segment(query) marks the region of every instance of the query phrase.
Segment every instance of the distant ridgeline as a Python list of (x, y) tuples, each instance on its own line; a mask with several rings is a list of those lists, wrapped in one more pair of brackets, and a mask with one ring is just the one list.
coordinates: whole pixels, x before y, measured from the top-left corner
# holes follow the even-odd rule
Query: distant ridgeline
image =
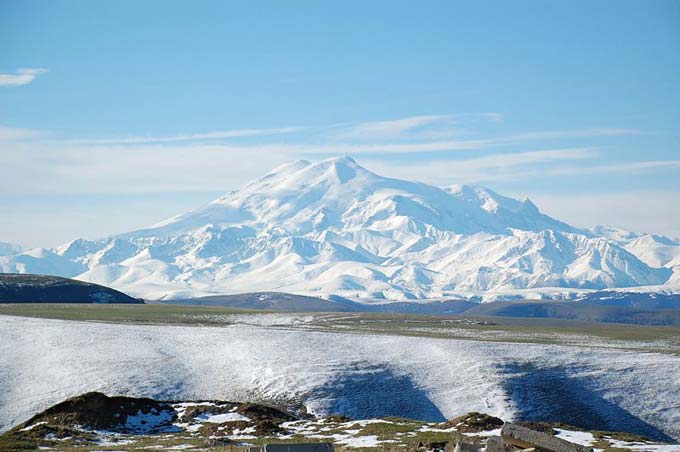
[(142, 300), (133, 298), (119, 291), (99, 285), (55, 276), (24, 274), (0, 274), (0, 303), (129, 303), (142, 304)]

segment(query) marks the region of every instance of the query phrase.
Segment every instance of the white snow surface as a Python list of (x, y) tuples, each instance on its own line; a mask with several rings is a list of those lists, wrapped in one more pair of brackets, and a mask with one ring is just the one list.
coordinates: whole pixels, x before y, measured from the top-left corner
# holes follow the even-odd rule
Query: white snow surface
[(471, 411), (485, 412), (512, 421), (520, 412), (549, 414), (561, 406), (535, 390), (548, 384), (559, 400), (571, 400), (577, 412), (595, 416), (603, 429), (621, 430), (642, 425), (675, 438), (680, 438), (680, 355), (578, 346), (506, 343), (414, 337), (332, 333), (289, 328), (240, 324), (222, 327), (149, 326), (80, 322), (0, 316), (0, 431), (16, 425), (36, 413), (71, 396), (95, 390), (111, 395), (119, 394), (177, 400), (268, 400), (284, 403), (302, 401), (313, 414), (344, 413), (356, 419), (377, 418), (392, 415), (439, 421)]
[(508, 198), (482, 187), (458, 185), (444, 188), (383, 177), (366, 170), (347, 156), (312, 163), (305, 161), (288, 163), (201, 208), (173, 217), (152, 227), (98, 240), (77, 239), (53, 250), (37, 249), (14, 255), (0, 256), (0, 271), (55, 274), (102, 284), (148, 299), (155, 299), (259, 291), (273, 291), (379, 300), (431, 299), (466, 294), (500, 293), (531, 289), (540, 296), (543, 288), (577, 290), (673, 284), (680, 287), (680, 244), (664, 237), (632, 233), (614, 228), (578, 229), (543, 214), (529, 199), (522, 201)]
[(234, 413), (214, 414), (207, 413), (197, 416), (197, 420), (210, 423), (219, 423), (241, 421), (249, 421), (251, 419), (238, 413)]
[(557, 433), (556, 435), (557, 437), (573, 443), (580, 444), (586, 446), (591, 446), (595, 439), (593, 434), (588, 432), (574, 431), (562, 429), (556, 429)]

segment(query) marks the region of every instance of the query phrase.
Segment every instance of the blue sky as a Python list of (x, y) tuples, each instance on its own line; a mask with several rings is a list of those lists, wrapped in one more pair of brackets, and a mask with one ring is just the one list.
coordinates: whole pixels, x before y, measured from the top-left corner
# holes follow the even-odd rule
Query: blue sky
[(56, 245), (77, 236), (96, 237), (141, 227), (204, 203), (287, 160), (349, 154), (366, 167), (386, 175), (444, 185), (456, 183), (482, 184), (505, 194), (531, 198), (546, 212), (581, 227), (604, 223), (680, 237), (680, 3), (676, 1), (358, 2), (159, 2), (9, 1), (0, 2), (0, 204), (3, 208), (0, 239), (29, 246)]

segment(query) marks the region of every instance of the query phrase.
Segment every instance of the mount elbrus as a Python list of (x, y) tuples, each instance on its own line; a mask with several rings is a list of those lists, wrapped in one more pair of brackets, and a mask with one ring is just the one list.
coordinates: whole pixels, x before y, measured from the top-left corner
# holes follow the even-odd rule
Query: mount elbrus
[(457, 185), (443, 188), (379, 176), (345, 156), (313, 163), (305, 161), (290, 162), (196, 210), (169, 219), (152, 227), (97, 240), (78, 239), (57, 248), (12, 252), (0, 257), (1, 272), (53, 274), (105, 285), (145, 298), (175, 298), (238, 292), (275, 291), (326, 296), (333, 294), (353, 298), (403, 300), (500, 296), (524, 293), (526, 297), (567, 296), (589, 289), (635, 288), (645, 291), (669, 290), (680, 286), (680, 244), (666, 237), (602, 227), (587, 230), (576, 228), (540, 212), (530, 200), (521, 201), (502, 196), (484, 187)]

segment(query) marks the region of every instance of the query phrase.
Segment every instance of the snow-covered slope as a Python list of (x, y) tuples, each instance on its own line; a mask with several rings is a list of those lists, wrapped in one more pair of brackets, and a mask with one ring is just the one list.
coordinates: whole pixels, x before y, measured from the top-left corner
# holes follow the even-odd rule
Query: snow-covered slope
[[(676, 292), (680, 286), (680, 241), (665, 236), (653, 234), (644, 234), (628, 231), (624, 229), (610, 226), (596, 226), (590, 230), (591, 233), (612, 240), (651, 267), (664, 267), (671, 270), (672, 274), (666, 282), (666, 286)], [(669, 290), (662, 287), (661, 290)]]
[(670, 243), (662, 250), (644, 240), (622, 242), (594, 231), (580, 230), (543, 214), (530, 200), (517, 201), (481, 187), (455, 186), (444, 188), (382, 177), (367, 170), (347, 156), (314, 163), (303, 161), (289, 163), (199, 209), (180, 215), (146, 229), (94, 241), (78, 239), (54, 250), (33, 250), (18, 256), (0, 257), (1, 271), (51, 273), (108, 285), (148, 299), (256, 291), (280, 291), (319, 295), (338, 294), (348, 297), (379, 299), (439, 298), (458, 295), (545, 288), (592, 289), (662, 285), (671, 280), (679, 246)]
[(596, 226), (590, 230), (594, 234), (612, 240), (640, 258), (644, 262), (649, 265), (655, 267), (672, 267), (680, 265), (680, 243), (676, 240), (661, 235), (649, 234), (641, 234), (609, 226)]
[[(314, 316), (260, 315), (230, 319), (231, 326), (213, 328), (158, 325), (137, 325), (24, 318), (0, 316), (0, 433), (64, 398), (91, 391), (174, 400), (219, 399), (273, 401), (285, 406), (302, 400), (311, 414), (345, 414), (355, 418), (394, 416), (440, 421), (468, 411), (484, 412), (509, 420), (549, 420), (591, 425), (599, 429), (634, 432), (655, 438), (664, 434), (680, 440), (680, 375), (680, 356), (674, 353), (649, 353), (638, 349), (620, 350), (617, 345), (588, 336), (575, 338), (582, 345), (558, 345), (470, 340), (456, 340), (374, 334), (344, 334), (306, 330), (298, 323), (311, 321)], [(637, 344), (657, 351), (664, 340)], [(488, 338), (487, 332), (474, 332), (474, 339)]]

